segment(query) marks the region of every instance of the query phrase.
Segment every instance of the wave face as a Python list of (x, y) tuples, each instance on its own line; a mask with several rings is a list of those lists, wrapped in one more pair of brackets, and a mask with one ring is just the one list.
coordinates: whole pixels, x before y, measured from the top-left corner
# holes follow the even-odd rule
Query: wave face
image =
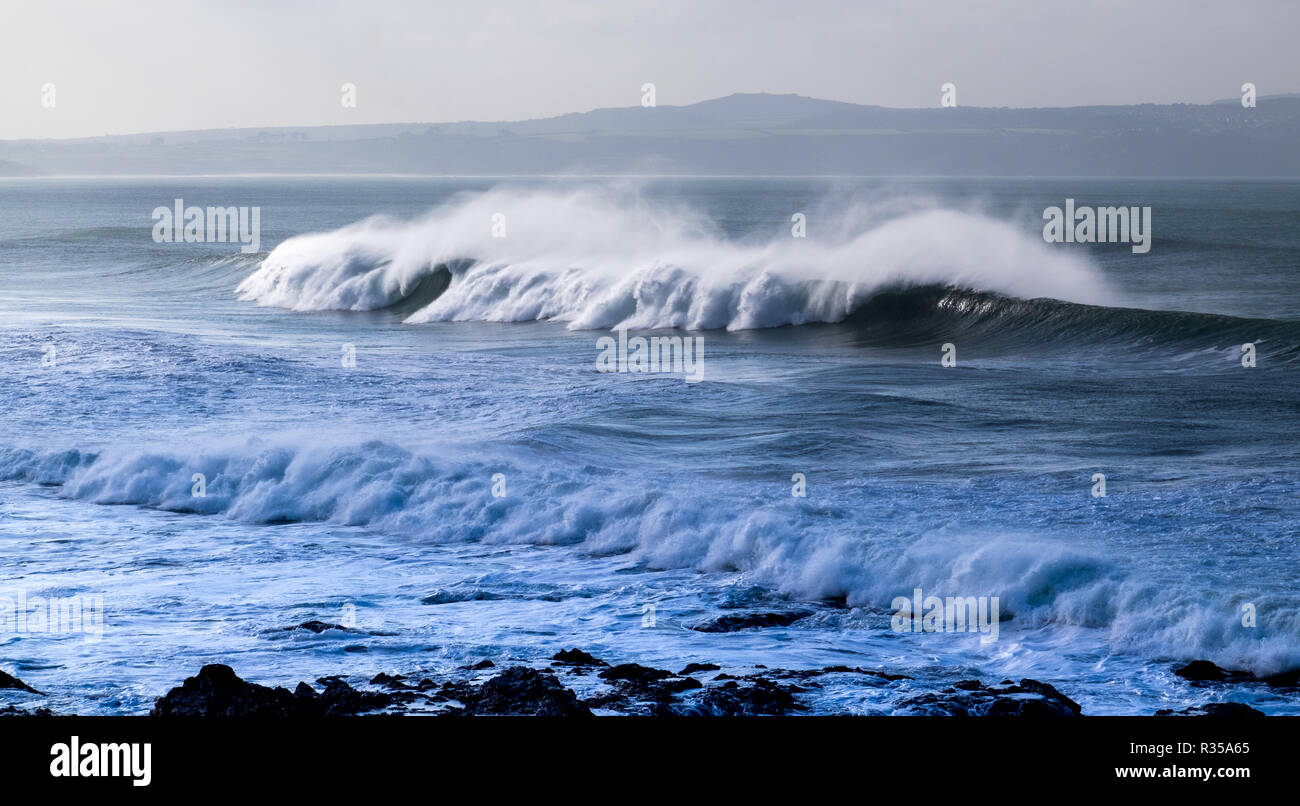
[[(1104, 303), (1110, 299), (1097, 271), (1082, 258), (1053, 249), (1008, 223), (970, 212), (937, 208), (886, 211), (863, 203), (847, 204), (834, 213), (809, 215), (807, 239), (792, 237), (790, 220), (773, 221), (774, 236), (765, 240), (731, 240), (721, 236), (712, 221), (689, 208), (649, 202), (635, 191), (600, 187), (563, 191), (498, 189), (457, 198), (413, 222), (373, 217), (335, 231), (298, 236), (281, 243), (237, 289), (241, 299), (294, 310), (376, 310), (405, 304), (406, 322), (556, 320), (574, 329), (627, 328), (746, 329), (843, 321), (882, 288), (934, 285), (966, 288), (1023, 298), (1048, 297), (1085, 303)], [(446, 275), (445, 289), (425, 305), (405, 302), (427, 294), (429, 278)]]
[(860, 304), (848, 318), (861, 342), (883, 346), (931, 345), (949, 339), (971, 340), (985, 347), (1003, 347), (1021, 353), (1054, 348), (1074, 352), (1081, 347), (1127, 345), (1164, 356), (1180, 348), (1199, 354), (1205, 365), (1234, 368), (1242, 343), (1255, 342), (1260, 355), (1269, 358), (1271, 364), (1300, 361), (1300, 323), (1286, 320), (1254, 319), (1214, 314), (1086, 305), (1050, 299), (1017, 299), (993, 293), (938, 286), (921, 286), (903, 289), (882, 289)]
[[(741, 571), (750, 580), (801, 600), (836, 600), (874, 612), (885, 612), (894, 596), (910, 596), (914, 585), (933, 592), (979, 591), (1000, 597), (1002, 613), (1013, 617), (1002, 629), (1028, 633), (1045, 625), (1098, 629), (1113, 649), (1159, 658), (1209, 658), (1225, 666), (1267, 674), (1300, 667), (1300, 614), (1291, 595), (1255, 593), (1260, 623), (1251, 632), (1238, 629), (1241, 595), (1211, 591), (1185, 579), (1171, 585), (1148, 569), (1126, 567), (1101, 551), (1045, 534), (932, 533), (903, 540), (894, 530), (907, 531), (910, 523), (896, 514), (885, 533), (865, 525), (886, 520), (856, 504), (817, 504), (790, 498), (758, 506), (752, 495), (695, 481), (683, 486), (632, 484), (592, 467), (530, 469), (526, 461), (447, 453), (432, 457), (386, 441), (330, 445), (307, 439), (209, 444), (184, 452), (166, 448), (119, 447), (101, 452), (0, 449), (0, 479), (58, 485), (63, 496), (101, 504), (134, 504), (176, 512), (215, 515), (254, 524), (321, 522), (363, 527), (430, 542), (573, 546), (595, 555), (626, 554), (652, 569), (690, 568), (705, 572)], [(492, 497), (492, 475), (501, 471), (510, 479), (509, 495)], [(206, 474), (206, 496), (192, 495), (193, 472)], [(897, 496), (895, 488), (877, 497)]]

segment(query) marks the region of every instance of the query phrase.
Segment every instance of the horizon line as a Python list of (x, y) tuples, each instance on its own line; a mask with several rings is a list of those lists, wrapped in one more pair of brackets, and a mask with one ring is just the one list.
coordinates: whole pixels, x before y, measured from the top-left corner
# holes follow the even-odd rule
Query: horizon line
[[(1149, 106), (1190, 106), (1205, 107), (1231, 104), (1233, 98), (1222, 98), (1202, 103), (1179, 101), (1118, 104), (1088, 104), (1072, 106), (1029, 106), (1025, 107), (961, 105), (953, 107), (925, 106), (886, 106), (805, 95), (798, 93), (734, 92), (729, 94), (685, 104), (660, 104), (650, 107), (637, 106), (607, 106), (540, 117), (489, 120), (397, 121), (342, 123), (276, 124), (177, 129), (157, 129), (62, 137), (24, 138), (0, 138), (0, 143), (70, 142), (111, 138), (190, 134), (207, 132), (293, 130), (377, 126), (434, 126), (516, 124), (553, 120), (605, 111), (648, 109), (685, 109), (737, 97), (766, 96), (781, 98), (796, 98), (862, 108), (896, 111), (951, 110), (1018, 111), (1127, 108)], [(1272, 93), (1258, 96), (1258, 100), (1300, 100), (1300, 91)]]

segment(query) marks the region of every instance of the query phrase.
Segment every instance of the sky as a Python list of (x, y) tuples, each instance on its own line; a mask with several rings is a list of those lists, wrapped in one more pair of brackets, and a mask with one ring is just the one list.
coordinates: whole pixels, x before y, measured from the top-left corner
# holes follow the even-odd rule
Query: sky
[[(658, 105), (682, 105), (739, 92), (790, 93), (880, 106), (939, 106), (942, 84), (952, 82), (960, 106), (1061, 106), (1209, 101), (1240, 96), (1242, 83), (1254, 82), (1260, 95), (1300, 91), (1300, 3), (1296, 0), (887, 0), (611, 0), (429, 2), (378, 0), (121, 0), (5, 0), (0, 19), (0, 139), (71, 137), (214, 128), (476, 120), (518, 120), (641, 103), (643, 83), (654, 83)], [(355, 85), (355, 107), (342, 104), (344, 83)]]

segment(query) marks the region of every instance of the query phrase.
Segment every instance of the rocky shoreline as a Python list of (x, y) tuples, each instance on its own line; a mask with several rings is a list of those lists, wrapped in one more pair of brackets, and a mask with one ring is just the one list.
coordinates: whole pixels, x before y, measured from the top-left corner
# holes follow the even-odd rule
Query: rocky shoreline
[[(851, 677), (865, 686), (889, 686), (912, 678), (847, 665), (805, 670), (757, 669), (750, 673), (734, 676), (713, 663), (690, 663), (677, 672), (631, 663), (612, 664), (577, 648), (558, 651), (544, 669), (520, 664), (499, 668), (490, 659), (463, 667), (455, 677), (381, 673), (355, 685), (342, 677), (321, 677), (312, 684), (300, 681), (294, 689), (264, 686), (241, 679), (229, 665), (209, 664), (156, 700), (151, 716), (242, 716), (301, 717), (424, 714), (448, 716), (506, 715), (551, 716), (635, 715), (656, 716), (786, 716), (808, 712), (803, 696), (830, 678)], [(988, 685), (978, 680), (962, 680), (942, 688), (907, 696), (891, 712), (900, 715), (1066, 717), (1082, 715), (1082, 707), (1052, 685), (1027, 678)], [(1221, 669), (1208, 661), (1193, 661), (1174, 673), (1200, 687), (1259, 680), (1244, 673)], [(1177, 710), (1159, 709), (1157, 716), (1263, 717), (1262, 712), (1242, 703), (1224, 702)], [(0, 670), (0, 687), (41, 696), (45, 694)], [(10, 704), (0, 710), (0, 715), (52, 715), (48, 709), (21, 710)], [(1295, 674), (1266, 679), (1270, 685), (1296, 687)]]

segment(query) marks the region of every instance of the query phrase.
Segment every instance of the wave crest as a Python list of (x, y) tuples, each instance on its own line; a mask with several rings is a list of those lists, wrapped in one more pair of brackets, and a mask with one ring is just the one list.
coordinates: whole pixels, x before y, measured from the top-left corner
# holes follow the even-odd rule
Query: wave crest
[(241, 299), (294, 310), (370, 310), (392, 307), (410, 298), (427, 278), (446, 271), (450, 281), (437, 297), (408, 313), (407, 322), (559, 320), (574, 329), (627, 328), (748, 329), (844, 320), (880, 288), (922, 285), (954, 286), (1020, 297), (1046, 297), (1101, 304), (1109, 297), (1095, 269), (1084, 258), (1054, 250), (1011, 224), (971, 212), (934, 208), (884, 213), (860, 203), (808, 218), (808, 238), (792, 238), (789, 220), (773, 220), (773, 238), (739, 241), (720, 236), (713, 221), (688, 208), (650, 202), (634, 191), (593, 186), (569, 191), (500, 189), (458, 197), (412, 222), (375, 217), (329, 232), (301, 235), (282, 242), (237, 289)]

